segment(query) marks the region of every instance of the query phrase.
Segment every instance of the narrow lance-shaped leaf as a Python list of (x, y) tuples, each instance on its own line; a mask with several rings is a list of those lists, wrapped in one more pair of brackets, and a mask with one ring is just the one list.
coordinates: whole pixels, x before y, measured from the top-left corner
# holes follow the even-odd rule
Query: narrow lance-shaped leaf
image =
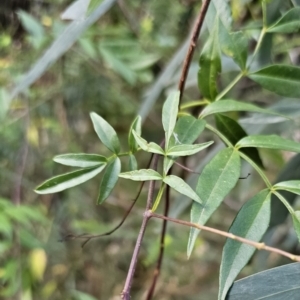
[[(197, 224), (204, 225), (226, 196), (235, 185), (240, 175), (240, 158), (238, 152), (231, 148), (227, 148), (220, 151), (204, 168), (198, 180), (196, 191), (197, 195), (201, 196), (202, 206), (197, 203), (193, 203), (191, 214), (191, 222)], [(187, 254), (190, 256), (195, 243), (196, 238), (200, 231), (191, 227)]]
[(103, 175), (102, 180), (100, 184), (99, 194), (98, 197), (97, 204), (102, 204), (108, 197), (110, 195), (118, 180), (118, 177), (120, 173), (121, 169), (121, 164), (120, 160), (117, 156), (115, 159), (108, 163), (107, 167)]
[[(269, 190), (263, 190), (247, 202), (238, 213), (230, 228), (229, 232), (235, 235), (258, 242), (262, 237), (268, 227), (270, 218), (270, 200), (271, 198)], [(218, 300), (224, 300), (230, 287), (239, 273), (244, 267), (252, 256), (256, 249), (252, 246), (241, 243), (232, 239), (227, 239), (223, 251), (220, 272), (219, 295)]]
[(69, 154), (65, 154), (59, 155), (54, 157), (53, 160), (58, 163), (69, 166), (85, 168), (87, 167), (91, 167), (99, 165), (106, 164), (107, 163), (107, 159), (103, 156), (95, 154), (75, 153), (67, 153)]
[(94, 177), (104, 169), (105, 165), (102, 165), (98, 167), (87, 168), (78, 170), (68, 173), (57, 176), (50, 179), (46, 181), (39, 186), (35, 189), (35, 192), (39, 194), (46, 194), (59, 192), (64, 190), (75, 186), (87, 181), (92, 178)]
[(134, 153), (137, 151), (138, 147), (138, 145), (136, 141), (132, 131), (133, 131), (134, 129), (138, 136), (141, 136), (141, 117), (139, 116), (137, 116), (133, 122), (130, 128), (128, 138), (128, 142), (130, 149), (131, 152)]
[(295, 194), (300, 195), (300, 180), (292, 180), (290, 181), (280, 182), (274, 185), (273, 188), (277, 190), (283, 190), (291, 192)]
[(288, 151), (300, 153), (300, 143), (295, 142), (291, 140), (285, 139), (279, 136), (275, 135), (251, 135), (253, 136), (248, 136), (240, 140), (236, 145), (238, 148), (249, 147), (255, 147), (262, 148), (275, 149)]
[(290, 10), (283, 15), (276, 23), (267, 29), (267, 32), (286, 33), (291, 33), (296, 32), (300, 30), (300, 17), (299, 19), (300, 13), (300, 7), (295, 7)]
[(117, 135), (115, 131), (111, 125), (105, 120), (100, 116), (93, 112), (90, 114), (93, 124), (94, 128), (99, 138), (106, 147), (113, 152), (117, 154), (119, 153), (120, 149), (120, 143)]
[(248, 77), (259, 84), (264, 88), (278, 94), (282, 96), (300, 98), (300, 91), (299, 87), (300, 83), (300, 68), (295, 66), (285, 65), (271, 65), (273, 66), (266, 67), (248, 75)]
[(198, 85), (201, 92), (205, 98), (209, 99), (214, 100), (218, 93), (217, 90), (216, 79), (221, 70), (221, 64), (219, 44), (218, 33), (218, 18), (214, 26), (213, 32), (211, 34), (201, 53), (199, 62), (200, 68), (198, 75)]
[(240, 32), (235, 32), (224, 34), (223, 37), (221, 45), (222, 45), (222, 50), (227, 56), (232, 57), (235, 62), (239, 65), (242, 70), (244, 70), (246, 65), (247, 57), (248, 43), (247, 39), (243, 33), (244, 32), (238, 31)]
[(188, 197), (201, 204), (202, 202), (200, 198), (190, 186), (182, 179), (174, 175), (169, 175), (164, 178), (163, 181), (178, 192)]
[(165, 133), (165, 138), (166, 150), (168, 147), (169, 141), (175, 127), (178, 111), (179, 100), (180, 96), (180, 92), (176, 90), (176, 92), (171, 93), (168, 97), (163, 106), (162, 115), (162, 120), (163, 126)]
[(192, 155), (208, 147), (212, 144), (213, 144), (213, 141), (212, 141), (201, 144), (187, 145), (177, 145), (172, 147), (168, 149), (167, 154), (169, 156), (187, 156)]
[(119, 173), (119, 177), (136, 181), (141, 181), (158, 180), (162, 180), (162, 176), (157, 172), (151, 169), (139, 169), (141, 170), (137, 170), (128, 172), (124, 172), (120, 174)]
[(300, 291), (299, 279), (300, 277), (300, 263), (293, 263), (261, 272), (242, 279), (235, 282), (229, 292), (227, 296), (226, 300), (251, 300), (256, 299), (281, 300), (285, 299), (287, 300), (298, 299)]
[[(243, 128), (239, 125), (239, 123), (232, 119), (224, 115), (220, 114), (216, 114), (215, 117), (217, 128), (230, 142), (234, 145), (242, 138), (247, 136), (247, 134)], [(257, 164), (263, 168), (263, 164), (261, 158), (260, 158), (258, 150), (254, 148), (245, 148), (241, 150), (244, 153), (250, 158)]]
[(203, 118), (207, 116), (212, 114), (228, 112), (235, 111), (244, 111), (255, 112), (274, 115), (280, 116), (285, 118), (289, 118), (285, 116), (275, 112), (265, 109), (263, 109), (257, 106), (247, 103), (234, 100), (228, 100), (222, 99), (221, 101), (213, 102), (206, 106), (202, 112), (201, 111), (200, 117)]
[(134, 129), (133, 128), (132, 132), (138, 144), (143, 150), (147, 152), (159, 154), (164, 155), (165, 153), (163, 149), (160, 146), (153, 142), (147, 143), (147, 141), (141, 137), (136, 133)]
[(132, 154), (130, 154), (129, 157), (129, 170), (134, 171), (132, 170), (136, 170), (138, 165), (137, 162), (137, 161), (134, 155)]
[(183, 116), (178, 119), (176, 123), (175, 128), (170, 140), (169, 144), (169, 148), (170, 148), (175, 145), (182, 144), (190, 144), (194, 143), (204, 129), (206, 124), (206, 120), (196, 119), (195, 117), (191, 116)]
[(299, 242), (300, 242), (300, 211), (295, 211), (293, 215), (292, 213), (292, 217), (294, 228), (296, 232)]

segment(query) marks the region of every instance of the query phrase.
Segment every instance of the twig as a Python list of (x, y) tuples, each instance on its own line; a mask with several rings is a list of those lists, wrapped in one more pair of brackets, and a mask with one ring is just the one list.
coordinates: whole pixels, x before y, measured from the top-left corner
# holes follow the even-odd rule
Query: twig
[(190, 65), (193, 55), (197, 42), (200, 30), (201, 30), (205, 16), (211, 0), (204, 0), (202, 4), (200, 12), (196, 20), (192, 34), (189, 47), (188, 52), (185, 58), (181, 75), (180, 80), (178, 84), (178, 89), (180, 92), (180, 101), (182, 96), (184, 88)]
[[(148, 214), (149, 209), (152, 207), (154, 191), (155, 187), (155, 181), (150, 181), (147, 200), (146, 209), (143, 217), (143, 221), (139, 232), (134, 251), (132, 257), (126, 280), (121, 296), (123, 300), (130, 300), (130, 291), (132, 283), (133, 275), (134, 275), (137, 262), (138, 255), (140, 250), (141, 244), (146, 228), (147, 223), (150, 218)], [(156, 153), (153, 157), (153, 169), (157, 171), (158, 159), (159, 157)]]
[[(151, 300), (153, 296), (154, 293), (157, 280), (160, 273), (163, 258), (165, 246), (165, 238), (167, 226), (167, 220), (164, 220), (163, 223), (160, 241), (160, 250), (157, 262), (156, 268), (154, 272), (152, 283), (150, 287), (147, 295), (146, 300)], [(170, 186), (167, 186), (166, 190), (165, 199), (165, 203), (164, 216), (168, 216), (170, 199)]]
[(206, 231), (223, 236), (254, 247), (259, 250), (263, 250), (279, 254), (280, 255), (287, 257), (292, 260), (295, 261), (300, 262), (300, 256), (291, 254), (291, 253), (272, 247), (265, 245), (265, 243), (261, 243), (250, 240), (230, 233), (213, 228), (206, 226), (193, 223), (161, 215), (149, 211), (150, 218), (151, 217), (157, 218), (180, 224), (185, 226), (192, 227), (202, 230)]
[(196, 172), (189, 168), (175, 161), (173, 162), (181, 168), (191, 173), (196, 174), (201, 174), (198, 172)]

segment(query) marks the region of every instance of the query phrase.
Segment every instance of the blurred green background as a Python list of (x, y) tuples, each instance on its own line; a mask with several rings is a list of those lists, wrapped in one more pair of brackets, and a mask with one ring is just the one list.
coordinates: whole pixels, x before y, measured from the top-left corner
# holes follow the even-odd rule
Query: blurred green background
[[(71, 152), (78, 152), (107, 154), (107, 149), (101, 144), (92, 128), (88, 112), (95, 111), (109, 122), (116, 130), (125, 148), (130, 124), (139, 112), (144, 120), (143, 136), (158, 143), (163, 135), (161, 124), (161, 108), (168, 91), (176, 88), (186, 50), (186, 44), (194, 19), (200, 8), (202, 1), (190, 0), (120, 1), (84, 33), (72, 47), (61, 57), (29, 88), (9, 102), (8, 94), (71, 22), (61, 20), (60, 15), (72, 1), (62, 0), (43, 1), (37, 0), (12, 0), (0, 2), (0, 105), (0, 299), (78, 299), (82, 300), (103, 299), (118, 299), (123, 287), (145, 205), (146, 188), (123, 226), (112, 235), (92, 240), (82, 249), (82, 239), (70, 239), (60, 242), (68, 234), (98, 234), (112, 229), (122, 218), (139, 188), (138, 183), (122, 180), (104, 205), (95, 206), (101, 176), (79, 186), (60, 193), (40, 196), (32, 190), (47, 178), (71, 170), (52, 162), (55, 155)], [(188, 261), (185, 253), (189, 229), (176, 225), (168, 225), (165, 256), (154, 299), (194, 299), (211, 300), (217, 298), (219, 267), (224, 239), (207, 233), (201, 233), (192, 256)], [(263, 90), (246, 78), (231, 93), (231, 97), (260, 105), (291, 116), (295, 122), (252, 114), (233, 115), (249, 133), (276, 133), (300, 142), (299, 118), (300, 104), (298, 99), (285, 99)], [(132, 299), (144, 299), (150, 285), (158, 254), (161, 222), (152, 219), (145, 236), (133, 285)], [(242, 173), (252, 172), (248, 179), (242, 180), (209, 221), (210, 226), (227, 230), (242, 204), (264, 186), (248, 165), (243, 164)], [(299, 64), (300, 34), (269, 36), (259, 54), (261, 66), (273, 62)], [(230, 3), (235, 29), (244, 29), (249, 39), (249, 51), (253, 50), (261, 22), (261, 1), (233, 0)], [(300, 178), (300, 158), (291, 154), (264, 150), (261, 154), (268, 175), (274, 182), (280, 173), (285, 178)], [(283, 212), (275, 234), (270, 231), (268, 243), (295, 252), (300, 251), (296, 236), (290, 229), (290, 220), (285, 221), (286, 216)], [(208, 33), (204, 26), (187, 81), (184, 101), (201, 99), (197, 84), (198, 59), (201, 46)], [(288, 262), (274, 255), (261, 254), (255, 257), (250, 265), (246, 267), (241, 277), (259, 270)], [(215, 146), (184, 162), (191, 168), (199, 171), (223, 145), (217, 140)], [(170, 215), (188, 220), (191, 202), (173, 193)], [(270, 23), (293, 5), (299, 5), (298, 1), (274, 1), (267, 6)], [(233, 61), (224, 56), (219, 84), (222, 88), (235, 77), (237, 69)], [(145, 167), (149, 158), (146, 154), (139, 154), (139, 166)], [(103, 1), (92, 0), (88, 9), (88, 15)], [(185, 177), (193, 187), (198, 176), (184, 173)], [(202, 142), (212, 138), (206, 131), (201, 137)], [(299, 200), (295, 198), (293, 204), (299, 207)], [(277, 217), (284, 209), (278, 206)]]

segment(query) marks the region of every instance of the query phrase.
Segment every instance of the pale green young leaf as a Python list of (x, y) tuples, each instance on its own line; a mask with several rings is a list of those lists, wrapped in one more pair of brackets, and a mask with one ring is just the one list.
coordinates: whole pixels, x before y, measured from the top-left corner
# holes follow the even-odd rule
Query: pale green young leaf
[(282, 96), (300, 98), (300, 91), (299, 87), (300, 83), (300, 67), (293, 66), (289, 65), (272, 65), (247, 75), (248, 77), (259, 84), (264, 88), (278, 94)]
[(195, 117), (191, 116), (183, 116), (178, 119), (176, 123), (175, 128), (170, 140), (169, 144), (169, 148), (175, 145), (182, 144), (192, 144), (199, 136), (204, 129), (206, 124), (206, 120), (196, 119)]
[(223, 35), (222, 44), (222, 50), (227, 56), (232, 57), (234, 61), (238, 64), (241, 69), (244, 70), (246, 66), (247, 56), (248, 45), (248, 41), (246, 37), (243, 33), (244, 32), (238, 31), (240, 32), (234, 32), (228, 33)]
[(138, 165), (137, 162), (136, 158), (135, 157), (133, 154), (130, 154), (129, 157), (129, 170), (131, 171), (136, 170)]
[(300, 243), (300, 211), (295, 211), (293, 215), (292, 213), (292, 218), (295, 231), (297, 235), (299, 241)]
[(273, 187), (274, 189), (279, 190), (283, 190), (288, 191), (295, 194), (300, 195), (300, 180), (290, 180), (292, 181), (287, 181), (276, 183)]
[(222, 99), (221, 101), (213, 102), (206, 106), (203, 110), (200, 115), (201, 119), (209, 115), (217, 113), (221, 113), (235, 111), (242, 111), (255, 112), (274, 115), (280, 116), (284, 118), (289, 118), (278, 113), (271, 111), (267, 109), (263, 109), (259, 107), (252, 104), (247, 103), (229, 99), (228, 100)]
[(282, 16), (274, 25), (270, 26), (267, 30), (267, 32), (284, 33), (289, 33), (298, 32), (300, 29), (300, 17), (299, 19), (300, 13), (300, 7), (296, 7), (291, 9)]
[[(268, 227), (269, 223), (271, 210), (270, 209), (270, 203), (271, 195), (269, 190), (265, 189), (251, 199), (241, 208), (231, 226), (229, 232), (235, 235), (240, 236), (253, 241), (259, 242)], [(226, 241), (223, 251), (219, 279), (219, 295), (218, 300), (224, 300), (229, 289), (236, 277), (248, 262), (256, 249), (253, 247), (228, 238)]]
[(120, 153), (120, 143), (117, 135), (115, 131), (111, 125), (99, 115), (93, 112), (91, 114), (90, 112), (91, 120), (92, 120), (95, 131), (102, 142), (107, 148), (116, 154)]
[(141, 117), (139, 116), (137, 116), (131, 125), (129, 132), (128, 138), (128, 142), (129, 146), (131, 152), (134, 153), (137, 151), (138, 147), (138, 145), (136, 141), (132, 131), (133, 131), (134, 129), (138, 136), (141, 136)]
[(97, 204), (102, 204), (108, 197), (110, 195), (118, 180), (118, 176), (119, 176), (121, 169), (121, 162), (118, 156), (111, 161), (108, 164), (102, 178), (100, 185), (99, 193), (97, 201)]
[(98, 167), (86, 168), (78, 170), (68, 173), (53, 177), (51, 179), (47, 180), (36, 188), (35, 192), (39, 194), (47, 194), (59, 192), (64, 190), (78, 185), (85, 182), (94, 177), (104, 169), (105, 165), (102, 165)]
[(169, 141), (175, 127), (178, 111), (180, 93), (179, 91), (175, 91), (170, 94), (165, 102), (163, 106), (162, 115), (162, 122), (165, 133), (165, 138), (166, 150), (168, 147)]
[(124, 172), (120, 174), (119, 173), (119, 177), (136, 181), (141, 181), (158, 180), (162, 180), (162, 176), (157, 172), (151, 169), (139, 169), (141, 170), (137, 170), (128, 172)]
[(241, 139), (236, 145), (236, 147), (240, 148), (247, 147), (253, 147), (262, 148), (275, 149), (300, 153), (300, 143), (291, 140), (285, 139), (279, 136), (275, 135), (251, 135), (253, 136), (248, 136)]
[(160, 146), (153, 142), (147, 143), (147, 141), (141, 137), (136, 133), (134, 129), (133, 128), (132, 132), (135, 139), (137, 143), (143, 150), (147, 152), (159, 154), (164, 155), (165, 153), (163, 149)]
[(218, 33), (218, 18), (212, 32), (201, 53), (199, 62), (200, 68), (198, 74), (198, 84), (200, 91), (205, 98), (212, 100), (214, 100), (218, 93), (217, 88), (217, 77), (221, 70), (221, 64), (219, 44)]
[(181, 145), (176, 145), (168, 149), (167, 154), (169, 156), (187, 156), (192, 155), (208, 147), (212, 144), (213, 144), (213, 141), (209, 141), (211, 142), (208, 142), (200, 144), (189, 145), (185, 144)]
[(163, 182), (164, 182), (168, 185), (174, 189), (178, 192), (192, 199), (198, 203), (199, 204), (200, 203), (201, 204), (202, 202), (200, 198), (192, 188), (182, 179), (181, 178), (174, 175), (169, 175), (164, 178), (163, 177)]
[(103, 156), (95, 154), (75, 153), (67, 153), (69, 154), (64, 154), (56, 156), (53, 159), (54, 161), (63, 165), (84, 168), (88, 167), (99, 166), (107, 163), (107, 159)]
[(163, 168), (164, 174), (168, 174), (167, 173), (174, 163), (174, 159), (170, 157), (166, 156), (165, 155), (163, 162)]
[[(240, 175), (240, 156), (233, 148), (227, 148), (220, 151), (204, 168), (198, 180), (196, 191), (197, 195), (201, 196), (202, 206), (197, 203), (193, 203), (191, 214), (191, 222), (197, 224), (204, 225), (213, 213), (218, 207), (222, 201), (235, 185)], [(190, 256), (196, 240), (199, 230), (191, 227), (188, 245), (188, 251), (187, 249), (188, 256)]]

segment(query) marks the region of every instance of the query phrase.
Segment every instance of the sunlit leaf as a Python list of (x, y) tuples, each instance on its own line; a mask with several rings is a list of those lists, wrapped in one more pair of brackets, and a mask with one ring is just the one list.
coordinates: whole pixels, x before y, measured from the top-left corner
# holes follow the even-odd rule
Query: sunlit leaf
[(243, 71), (245, 68), (247, 59), (248, 41), (243, 32), (239, 31), (240, 32), (233, 32), (226, 34), (222, 40), (222, 51), (228, 56), (233, 58), (233, 59), (240, 67)]
[(39, 194), (46, 194), (59, 192), (64, 190), (75, 186), (87, 181), (92, 178), (94, 177), (104, 169), (105, 165), (101, 165), (100, 167), (95, 167), (82, 169), (78, 170), (68, 173), (57, 176), (47, 180), (35, 189), (35, 192)]
[(97, 204), (102, 204), (108, 197), (110, 195), (118, 180), (118, 177), (120, 173), (121, 169), (121, 164), (120, 159), (117, 157), (110, 162), (109, 162), (103, 175), (102, 180), (100, 184), (99, 194), (98, 197)]
[(252, 300), (257, 299), (280, 300), (284, 299), (289, 300), (294, 300), (298, 299), (300, 291), (299, 279), (300, 277), (300, 263), (293, 263), (261, 272), (242, 279), (235, 282), (232, 287), (229, 291), (226, 300)]
[(300, 30), (300, 17), (299, 19), (300, 13), (300, 7), (296, 7), (291, 9), (287, 12), (273, 25), (267, 29), (267, 32), (286, 33), (291, 33), (296, 32)]
[(158, 180), (162, 180), (162, 179), (161, 175), (157, 172), (151, 169), (139, 169), (141, 170), (129, 171), (131, 172), (126, 172), (119, 174), (119, 178), (120, 177), (127, 179), (130, 179), (135, 181), (139, 181)]
[(242, 102), (234, 100), (228, 100), (222, 99), (221, 101), (213, 102), (206, 106), (203, 110), (200, 115), (200, 117), (204, 118), (205, 117), (212, 114), (228, 112), (233, 111), (243, 111), (256, 112), (260, 113), (276, 115), (278, 116), (285, 117), (285, 116), (267, 109), (263, 109), (257, 106), (244, 102)]
[(137, 151), (138, 147), (138, 145), (132, 132), (134, 129), (138, 136), (141, 136), (141, 117), (139, 116), (137, 116), (131, 125), (129, 132), (128, 138), (128, 142), (130, 149), (131, 152), (133, 153)]
[[(216, 114), (215, 117), (217, 128), (230, 142), (234, 145), (242, 138), (247, 136), (247, 134), (243, 128), (241, 127), (239, 123), (232, 119), (224, 115), (220, 114)], [(263, 164), (261, 158), (260, 158), (258, 150), (254, 148), (243, 148), (245, 149), (241, 149), (241, 151), (254, 161), (259, 166), (263, 167)]]
[(95, 130), (99, 138), (106, 147), (113, 152), (117, 154), (119, 153), (120, 149), (120, 143), (117, 135), (115, 131), (111, 125), (99, 115), (93, 112), (90, 114), (93, 124)]
[[(235, 185), (240, 175), (240, 157), (236, 150), (230, 148), (226, 148), (219, 152), (204, 168), (198, 180), (196, 191), (197, 195), (201, 196), (202, 206), (197, 203), (193, 203), (191, 214), (191, 222), (197, 224), (204, 225), (216, 209), (218, 208), (222, 201)], [(187, 253), (190, 256), (195, 243), (196, 238), (200, 231), (191, 227)]]
[(179, 103), (180, 93), (179, 91), (175, 91), (170, 94), (165, 102), (163, 106), (162, 115), (162, 120), (163, 126), (165, 133), (165, 138), (166, 150), (168, 147), (169, 141), (175, 127), (178, 111), (178, 107)]
[(167, 175), (163, 180), (163, 181), (178, 192), (186, 196), (201, 204), (202, 202), (200, 198), (195, 192), (184, 180), (177, 176), (173, 175)]
[(163, 149), (160, 146), (153, 142), (147, 143), (147, 141), (141, 137), (136, 133), (134, 129), (133, 128), (132, 132), (135, 139), (138, 144), (143, 150), (147, 152), (159, 154), (164, 155), (165, 153)]
[(277, 135), (251, 135), (253, 136), (249, 136), (245, 137), (239, 141), (236, 145), (238, 148), (249, 147), (265, 148), (282, 150), (294, 152), (300, 152), (300, 143), (292, 141), (292, 140), (285, 139)]
[(282, 96), (300, 98), (300, 91), (299, 87), (300, 83), (300, 67), (293, 66), (289, 65), (272, 65), (267, 67), (266, 67), (248, 75), (249, 79), (250, 78), (259, 84), (264, 88), (278, 94)]
[(75, 153), (67, 153), (69, 154), (64, 154), (56, 156), (52, 159), (56, 162), (64, 165), (83, 168), (97, 166), (102, 165), (107, 163), (107, 159), (103, 156), (95, 154)]
[(279, 190), (283, 190), (288, 191), (294, 193), (298, 195), (300, 195), (300, 180), (293, 180), (289, 181), (281, 182), (275, 184), (273, 187), (274, 189)]
[(205, 98), (212, 100), (214, 100), (218, 93), (217, 90), (217, 79), (216, 81), (218, 75), (221, 71), (221, 64), (219, 44), (218, 33), (218, 22), (217, 20), (212, 32), (201, 53), (199, 62), (200, 68), (198, 74), (198, 84), (200, 91)]
[[(270, 218), (270, 200), (271, 198), (269, 190), (264, 190), (245, 203), (238, 213), (230, 228), (229, 232), (235, 235), (258, 242), (262, 237), (268, 227)], [(219, 300), (224, 300), (230, 287), (239, 273), (244, 267), (252, 256), (256, 249), (255, 247), (230, 239), (227, 239), (223, 250), (221, 266), (220, 269)]]
[(207, 142), (202, 144), (186, 145), (187, 144), (181, 145), (177, 145), (172, 147), (168, 149), (167, 154), (169, 156), (186, 156), (194, 154), (208, 147), (212, 144), (213, 144), (213, 141), (209, 142)]

